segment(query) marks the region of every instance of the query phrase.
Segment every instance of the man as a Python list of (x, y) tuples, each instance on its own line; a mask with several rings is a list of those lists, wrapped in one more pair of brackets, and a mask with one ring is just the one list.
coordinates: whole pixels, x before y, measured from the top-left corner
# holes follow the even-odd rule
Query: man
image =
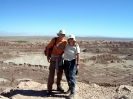
[[(65, 46), (67, 43), (68, 42), (64, 39), (65, 35), (65, 30), (61, 29), (63, 30), (61, 30), (57, 33), (58, 37), (57, 38), (53, 38), (47, 46), (46, 48), (47, 50), (46, 49), (47, 59), (49, 63), (50, 61), (49, 72), (48, 81), (47, 85), (48, 93), (47, 92), (48, 96), (51, 96), (52, 94), (52, 86), (54, 83), (54, 81), (55, 69), (57, 73), (57, 91), (61, 91), (62, 92), (64, 91), (62, 87), (61, 88), (61, 83), (63, 72), (62, 54), (64, 53)], [(48, 55), (51, 47), (53, 46), (53, 48), (50, 56)]]

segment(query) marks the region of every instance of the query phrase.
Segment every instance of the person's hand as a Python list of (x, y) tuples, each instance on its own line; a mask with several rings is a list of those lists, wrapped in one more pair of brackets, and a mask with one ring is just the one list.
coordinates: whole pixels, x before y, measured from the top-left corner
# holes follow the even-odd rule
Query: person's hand
[(77, 72), (79, 69), (79, 65), (77, 65), (76, 68)]
[(76, 69), (76, 76), (78, 74), (79, 66), (79, 64), (77, 64)]
[(49, 57), (47, 57), (47, 61), (50, 63), (51, 58)]

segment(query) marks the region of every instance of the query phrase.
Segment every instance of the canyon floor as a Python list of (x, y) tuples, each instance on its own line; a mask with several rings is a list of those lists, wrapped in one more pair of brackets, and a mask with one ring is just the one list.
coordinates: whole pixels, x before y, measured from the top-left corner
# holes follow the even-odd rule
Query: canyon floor
[[(77, 37), (77, 41), (81, 49), (81, 53), (80, 54), (81, 58), (80, 67), (78, 74), (76, 77), (77, 82), (75, 99), (133, 99), (133, 61), (133, 40), (122, 39), (94, 38), (89, 38)], [(45, 98), (46, 92), (46, 83), (47, 83), (49, 63), (47, 62), (46, 58), (43, 53), (46, 46), (49, 42), (52, 37), (0, 37), (0, 91), (1, 95), (0, 97), (4, 99), (8, 98), (19, 99), (17, 98), (24, 99), (32, 99), (36, 98), (41, 99)], [(48, 98), (50, 99), (59, 98), (66, 99), (68, 95), (57, 93), (55, 90), (53, 97)], [(67, 91), (67, 85), (65, 76), (64, 74), (62, 80), (62, 84)], [(56, 82), (56, 74), (55, 76), (55, 84)], [(56, 88), (54, 84), (54, 91)], [(26, 92), (30, 92), (27, 95)]]

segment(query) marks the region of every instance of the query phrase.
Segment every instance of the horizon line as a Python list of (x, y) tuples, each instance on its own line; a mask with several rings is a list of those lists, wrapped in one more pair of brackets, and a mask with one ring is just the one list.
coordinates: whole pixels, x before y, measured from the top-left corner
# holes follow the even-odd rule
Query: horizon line
[[(50, 37), (54, 37), (56, 35), (0, 35), (0, 37), (45, 37), (43, 36)], [(133, 39), (133, 37), (113, 37), (109, 36), (111, 37), (107, 36), (76, 36), (76, 37), (89, 38), (89, 37), (92, 38), (113, 38), (126, 39)]]

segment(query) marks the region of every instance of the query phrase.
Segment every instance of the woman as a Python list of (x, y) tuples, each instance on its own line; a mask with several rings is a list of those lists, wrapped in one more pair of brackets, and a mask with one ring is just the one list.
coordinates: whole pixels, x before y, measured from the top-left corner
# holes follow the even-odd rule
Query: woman
[(77, 72), (79, 68), (80, 54), (80, 50), (79, 46), (76, 42), (75, 36), (71, 34), (68, 38), (68, 43), (65, 48), (64, 53), (64, 70), (67, 81), (69, 88), (67, 92), (66, 93), (66, 94), (70, 93), (69, 98), (74, 97), (75, 89), (76, 78), (75, 80), (76, 72), (76, 70)]

